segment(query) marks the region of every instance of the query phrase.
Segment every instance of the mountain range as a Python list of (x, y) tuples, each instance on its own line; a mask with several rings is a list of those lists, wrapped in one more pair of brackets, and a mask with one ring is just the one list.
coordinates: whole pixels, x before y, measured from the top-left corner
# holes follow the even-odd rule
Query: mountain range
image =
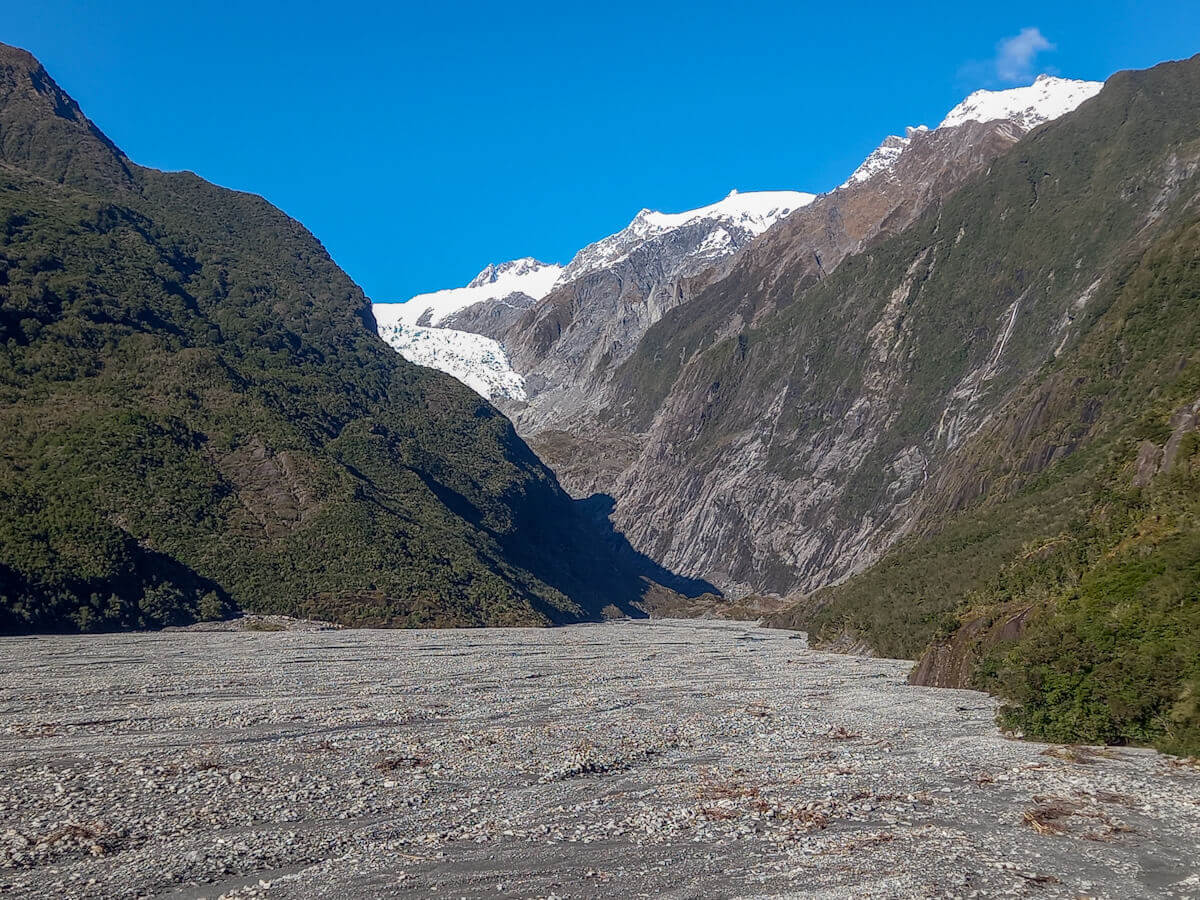
[[(914, 444), (883, 464), (891, 474), (869, 522), (844, 507), (843, 496), (867, 454), (867, 442), (856, 439), (857, 420), (832, 422), (806, 451), (816, 455), (804, 479), (776, 472), (769, 459), (778, 411), (766, 395), (747, 397), (740, 443), (684, 462), (680, 455), (707, 401), (666, 391), (700, 347), (752, 326), (885, 236), (903, 231), (926, 209), (943, 201), (1032, 129), (1067, 113), (1099, 91), (1102, 84), (1041, 76), (1030, 87), (974, 93), (949, 112), (937, 129), (910, 128), (904, 137), (889, 136), (838, 189), (820, 196), (799, 192), (734, 193), (711, 206), (671, 216), (642, 210), (628, 227), (583, 249), (562, 269), (526, 259), (488, 269), (467, 288), (424, 295), (402, 304), (373, 304), (381, 333), (412, 361), (438, 367), (487, 392), (575, 496), (603, 492), (616, 498), (616, 522), (642, 551), (734, 594), (802, 592), (839, 580), (874, 560), (903, 532), (915, 479), (925, 470), (927, 450)], [(488, 345), (473, 359), (447, 356), (445, 342), (465, 343), (469, 332)], [(446, 330), (406, 331), (398, 342), (395, 321), (443, 326)], [(513, 271), (512, 281), (488, 281), (489, 271)], [(876, 398), (882, 415), (899, 398)]]
[(592, 264), (576, 282), (566, 276), (515, 315), (479, 304), (445, 321), (498, 341), (525, 383), (525, 396), (496, 398), (531, 446), (576, 497), (598, 492), (615, 498), (613, 521), (639, 551), (682, 574), (710, 581), (732, 598), (777, 597), (772, 623), (807, 630), (821, 646), (922, 659), (913, 676), (918, 683), (982, 687), (1009, 698), (1006, 716), (1016, 729), (1051, 740), (1134, 741), (1176, 748), (1200, 745), (1200, 535), (1198, 520), (1197, 258), (1193, 237), (1200, 218), (1200, 58), (1112, 76), (1105, 85), (1040, 76), (1029, 88), (971, 94), (938, 125), (887, 138), (839, 188), (805, 202), (715, 260), (692, 243), (678, 257), (656, 236), (624, 249), (610, 271)]
[(373, 305), (307, 230), (260, 198), (133, 164), (28, 53), (0, 44), (0, 620), (3, 632), (157, 627), (255, 610), (382, 626), (549, 624), (624, 615), (771, 610), (771, 624), (808, 631), (817, 646), (917, 659), (915, 683), (985, 688), (1007, 699), (1003, 719), (1021, 733), (1058, 741), (1134, 742), (1186, 753), (1200, 749), (1200, 121), (1200, 58), (1114, 75), (1104, 84), (1043, 77), (1024, 89), (973, 93), (938, 125), (891, 136), (832, 192), (740, 192), (688, 213), (639, 212), (625, 229), (583, 248), (563, 267), (528, 258), (486, 267), (468, 286)]

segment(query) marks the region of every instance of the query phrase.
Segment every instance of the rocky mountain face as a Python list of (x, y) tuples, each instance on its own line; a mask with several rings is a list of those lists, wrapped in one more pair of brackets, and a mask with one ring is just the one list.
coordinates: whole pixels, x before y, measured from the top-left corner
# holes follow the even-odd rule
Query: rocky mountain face
[(563, 429), (590, 419), (603, 404), (614, 370), (632, 353), (645, 331), (670, 310), (689, 300), (700, 286), (720, 277), (739, 250), (776, 222), (813, 201), (813, 195), (796, 192), (769, 192), (742, 194), (733, 193), (715, 205), (675, 215), (642, 210), (626, 229), (581, 250), (564, 271), (559, 284), (498, 337), (512, 356), (514, 365), (526, 378), (527, 399), (523, 404), (500, 404), (524, 433), (534, 435), (548, 427)]
[[(808, 590), (848, 575), (876, 557), (904, 528), (903, 512), (928, 463), (926, 450), (914, 442), (886, 460), (872, 458), (873, 440), (891, 431), (908, 375), (890, 347), (909, 293), (926, 279), (925, 261), (914, 262), (906, 280), (888, 286), (884, 298), (856, 290), (856, 303), (838, 310), (814, 305), (812, 292), (849, 305), (844, 279), (831, 282), (847, 260), (861, 261), (875, 245), (907, 231), (918, 218), (951, 197), (1024, 136), (1020, 125), (1001, 120), (911, 132), (891, 163), (820, 198), (773, 229), (739, 255), (729, 271), (651, 329), (612, 380), (594, 432), (576, 428), (573, 435), (529, 436), (571, 490), (586, 453), (573, 439), (609, 442), (617, 435), (637, 435), (637, 453), (606, 490), (618, 499), (617, 520), (642, 550), (699, 572), (730, 593)], [(843, 502), (862, 466), (882, 465), (890, 475), (878, 507), (866, 521)], [(750, 334), (763, 335), (776, 347), (762, 362), (787, 367), (768, 385), (748, 357)], [(706, 380), (709, 362), (720, 352), (748, 367), (719, 381)], [(794, 415), (806, 408), (799, 431), (780, 431), (780, 417)], [(805, 332), (803, 338), (778, 323), (788, 310)], [(735, 410), (726, 407), (741, 381), (746, 383)], [(704, 439), (728, 428), (731, 432), (707, 446)], [(859, 383), (843, 381), (852, 370)]]
[[(1100, 84), (1042, 77), (1028, 88), (973, 93), (934, 129), (919, 127), (886, 139), (842, 186), (828, 194), (781, 206), (787, 213), (739, 223), (722, 204), (673, 218), (643, 211), (625, 230), (581, 251), (542, 298), (519, 309), (494, 301), (447, 315), (441, 322), (499, 340), (524, 380), (525, 397), (511, 393), (499, 403), (572, 494), (606, 493), (616, 499), (615, 520), (642, 552), (734, 593), (807, 591), (844, 578), (871, 563), (910, 528), (914, 496), (940, 462), (991, 414), (986, 393), (994, 389), (1009, 337), (989, 349), (995, 362), (964, 358), (935, 435), (890, 447), (912, 378), (908, 359), (893, 348), (913, 291), (920, 290), (937, 261), (915, 257), (881, 295), (838, 279), (843, 262), (855, 261), (857, 273), (876, 247), (901, 234), (982, 174), (1033, 129), (1065, 114), (1099, 92)], [(751, 368), (706, 381), (717, 353)], [(758, 351), (759, 372), (748, 361), (750, 335), (761, 335), (779, 349)], [(852, 306), (813, 307), (814, 291), (828, 302)], [(997, 323), (972, 323), (972, 329), (992, 331)], [(780, 431), (780, 423), (798, 417), (791, 430)]]
[[(708, 417), (710, 384), (689, 384), (687, 370), (706, 350), (766, 322), (831, 277), (843, 261), (908, 228), (923, 212), (944, 201), (1012, 147), (1037, 118), (1021, 103), (1018, 119), (971, 120), (935, 129), (911, 129), (904, 138), (889, 138), (846, 184), (787, 217), (706, 278), (693, 279), (693, 295), (651, 327), (626, 359), (599, 385), (588, 385), (588, 401), (557, 417), (539, 421), (516, 409), (513, 420), (573, 494), (603, 491), (617, 498), (616, 520), (643, 551), (700, 573), (729, 592), (788, 592), (816, 587), (863, 567), (903, 531), (903, 518), (834, 527), (857, 452), (866, 456), (866, 444), (856, 438), (858, 424), (839, 419), (828, 408), (829, 429), (808, 452), (825, 456), (801, 479), (795, 469), (775, 475), (770, 471), (780, 458), (791, 457), (771, 423), (778, 403), (798, 402), (795, 396), (757, 394), (745, 397), (744, 448), (722, 443), (723, 460), (704, 455), (688, 460), (696, 432)], [(896, 467), (891, 505), (901, 511), (925, 464), (915, 451), (886, 465)], [(807, 380), (822, 406), (831, 402), (839, 385), (823, 383), (817, 358), (801, 359), (797, 377)], [(842, 339), (839, 333), (811, 337), (814, 346)], [(830, 482), (828, 469), (847, 468)], [(865, 335), (877, 323), (860, 323)]]
[(498, 411), (443, 373), (409, 364), (378, 339), (367, 299), (307, 230), (258, 197), (218, 188), (189, 173), (164, 173), (134, 165), (96, 128), (31, 55), (0, 44), (0, 510), (0, 631), (144, 628), (224, 615), (233, 608), (380, 625), (534, 624), (599, 617), (604, 608), (635, 613), (650, 581), (682, 584), (622, 543), (600, 506), (572, 501)]
[[(910, 128), (904, 137), (888, 137), (839, 190), (820, 196), (787, 193), (733, 195), (710, 207), (673, 216), (643, 210), (626, 229), (580, 251), (544, 296), (533, 302), (495, 298), (463, 306), (438, 320), (441, 325), (494, 338), (508, 355), (519, 390), (498, 386), (475, 368), (450, 370), (472, 383), (489, 382), (486, 389), (574, 495), (608, 492), (618, 498), (617, 517), (653, 552), (667, 552), (652, 536), (638, 533), (650, 509), (640, 497), (628, 503), (655, 464), (648, 460), (634, 468), (663, 392), (654, 390), (649, 398), (629, 395), (633, 384), (619, 372), (626, 362), (662, 373), (664, 386), (680, 363), (701, 343), (739, 330), (829, 275), (842, 260), (884, 235), (902, 231), (929, 205), (952, 193), (1035, 126), (1068, 110), (1099, 90), (1099, 84), (1042, 78), (1029, 88), (1000, 92), (978, 91), (948, 115), (939, 129)], [(764, 589), (764, 585), (715, 573), (733, 590)], [(403, 350), (414, 361), (447, 367), (410, 347)], [(766, 276), (766, 290), (731, 275)], [(696, 558), (697, 545), (689, 544), (671, 559)], [(669, 336), (676, 359), (664, 361), (663, 335)], [(376, 317), (390, 315), (394, 304), (376, 304)], [(665, 316), (668, 320), (643, 343), (643, 336)], [(722, 544), (710, 547), (714, 560), (728, 549)]]
[[(1071, 344), (1106, 277), (1163, 226), (1160, 209), (1190, 170), (1185, 145), (1145, 138), (1159, 156), (1158, 168), (1133, 168), (1119, 177), (1146, 185), (1126, 198), (1096, 145), (1110, 146), (1121, 113), (1093, 99), (1062, 123), (1049, 123), (1015, 147), (1022, 125), (1008, 121), (954, 125), (912, 134), (891, 167), (819, 199), (772, 230), (740, 256), (729, 274), (653, 327), (615, 378), (618, 398), (599, 417), (605, 430), (639, 434), (637, 455), (616, 482), (617, 520), (636, 545), (656, 558), (702, 573), (727, 591), (807, 592), (862, 570), (919, 523), (928, 484), (939, 484), (969, 438), (989, 422), (1017, 386)], [(980, 492), (967, 478), (951, 508)], [(1097, 153), (1097, 171), (1084, 172), (1085, 151)], [(1053, 159), (1030, 158), (1035, 149), (1054, 145)], [(1077, 213), (1089, 209), (1097, 217), (1087, 226)], [(1075, 131), (1090, 122), (1094, 133)]]

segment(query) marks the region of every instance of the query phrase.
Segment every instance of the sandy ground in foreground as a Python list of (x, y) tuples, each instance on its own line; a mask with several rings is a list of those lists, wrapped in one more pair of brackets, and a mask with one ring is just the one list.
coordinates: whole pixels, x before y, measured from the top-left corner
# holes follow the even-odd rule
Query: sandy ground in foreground
[(169, 633), (0, 639), (0, 895), (127, 897), (760, 897), (1200, 897), (1200, 770), (1148, 751), (1123, 749), (1090, 752), (1008, 740), (993, 725), (994, 702), (980, 693), (913, 688), (904, 683), (910, 663), (814, 653), (794, 634), (733, 623), (661, 620), (534, 630)]

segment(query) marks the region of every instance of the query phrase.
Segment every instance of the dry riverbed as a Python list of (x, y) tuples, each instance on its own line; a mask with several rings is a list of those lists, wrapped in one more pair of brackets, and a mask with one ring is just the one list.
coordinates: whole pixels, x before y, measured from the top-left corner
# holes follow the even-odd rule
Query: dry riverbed
[(198, 632), (0, 639), (0, 896), (193, 897), (777, 897), (1200, 897), (1200, 770), (1145, 750), (1056, 748), (1004, 739), (993, 723), (993, 702), (980, 693), (913, 688), (904, 683), (910, 663), (814, 653), (792, 634), (732, 622), (624, 622), (550, 630)]

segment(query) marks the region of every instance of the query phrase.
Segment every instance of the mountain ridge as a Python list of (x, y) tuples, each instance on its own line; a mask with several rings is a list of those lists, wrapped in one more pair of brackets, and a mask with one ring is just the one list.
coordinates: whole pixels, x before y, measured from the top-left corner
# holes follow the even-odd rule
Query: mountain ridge
[[(971, 183), (969, 178), (934, 189), (929, 200), (888, 212), (881, 228), (869, 240), (875, 243), (844, 243), (842, 261), (820, 243), (828, 232), (821, 201), (808, 209), (816, 216), (809, 231), (796, 230), (808, 224), (805, 214), (787, 220), (749, 249), (731, 275), (715, 284), (678, 315), (688, 318), (686, 330), (668, 318), (651, 331), (618, 380), (616, 395), (632, 399), (612, 409), (604, 424), (623, 426), (646, 435), (640, 464), (636, 461), (611, 491), (618, 499), (618, 519), (635, 544), (661, 560), (688, 561), (694, 573), (704, 568), (696, 561), (745, 558), (744, 567), (726, 575), (710, 568), (708, 577), (723, 588), (781, 592), (816, 589), (824, 578), (842, 578), (876, 558), (886, 545), (877, 543), (885, 534), (897, 535), (903, 532), (903, 521), (884, 527), (879, 519), (847, 521), (837, 537), (816, 537), (829, 531), (831, 508), (842, 508), (843, 480), (829, 485), (819, 456), (838, 447), (832, 459), (853, 460), (861, 441), (855, 438), (856, 419), (843, 426), (840, 420), (855, 409), (849, 398), (869, 396), (870, 385), (828, 383), (830, 426), (805, 425), (835, 442), (832, 448), (804, 447), (804, 452), (813, 454), (812, 486), (807, 488), (785, 473), (783, 450), (768, 452), (754, 466), (743, 460), (733, 465), (740, 481), (732, 482), (724, 464), (708, 459), (681, 466), (679, 448), (696, 445), (696, 419), (712, 428), (717, 414), (709, 411), (710, 376), (699, 363), (707, 355), (727, 375), (718, 379), (722, 400), (729, 390), (740, 395), (739, 378), (727, 374), (745, 351), (735, 341), (770, 332), (766, 323), (783, 314), (791, 316), (789, 328), (798, 329), (813, 295), (829, 279), (858, 278), (881, 241), (900, 241), (922, 215), (931, 216), (955, 202), (959, 185)], [(887, 335), (904, 323), (913, 323), (910, 292), (928, 286), (930, 260), (913, 253), (901, 274), (876, 294), (861, 296), (861, 302), (877, 306), (885, 296), (893, 299), (885, 320), (855, 324), (850, 330), (880, 345), (858, 351), (891, 366)], [(994, 158), (1011, 159), (1015, 150), (1000, 154), (1018, 141), (1020, 129), (1005, 122), (969, 123), (915, 134), (903, 157), (974, 134), (996, 139), (997, 154), (979, 153), (979, 136), (960, 144), (970, 164), (960, 168), (967, 177), (995, 167)], [(727, 517), (732, 510), (756, 507), (764, 473), (757, 466), (780, 471), (785, 481), (770, 492), (778, 499), (796, 491), (795, 508), (749, 523), (732, 516), (736, 528), (708, 520), (720, 508)], [(896, 446), (894, 458), (874, 461), (878, 471), (898, 467), (881, 488), (894, 478), (899, 499), (917, 486), (929, 451), (915, 443), (913, 453), (905, 457)], [(796, 374), (784, 376), (778, 391), (770, 390), (754, 379), (764, 396), (773, 396), (788, 409), (797, 401), (782, 399), (783, 383), (799, 389), (795, 380), (803, 371), (822, 372), (823, 345), (794, 338), (799, 355)], [(1002, 323), (1012, 316), (1019, 291), (994, 313), (997, 319), (976, 324), (981, 332), (995, 335), (998, 343), (987, 352), (1004, 354)], [(975, 388), (965, 382), (947, 391), (993, 389), (996, 383), (986, 371), (987, 357), (978, 362), (980, 380)], [(746, 432), (744, 440), (753, 445), (756, 434), (777, 435), (782, 427), (764, 422)], [(738, 397), (746, 411), (773, 407), (760, 398)], [(749, 549), (738, 547), (739, 534), (759, 535)], [(869, 182), (850, 188), (874, 202)], [(897, 407), (874, 400), (872, 404), (884, 417)], [(870, 379), (900, 378), (896, 385), (902, 388), (908, 375), (886, 375), (881, 371)], [(1058, 123), (1048, 123), (1030, 134), (1033, 142)], [(851, 366), (855, 378), (867, 377), (862, 362)], [(853, 275), (840, 276), (836, 265), (853, 265)], [(713, 530), (735, 544), (729, 547), (714, 541)], [(824, 560), (839, 560), (839, 569), (826, 570)], [(973, 416), (987, 407), (975, 396)], [(715, 491), (711, 499), (696, 496), (699, 489)], [(808, 521), (808, 528), (790, 527), (784, 523)], [(725, 361), (716, 363), (717, 347), (724, 348)], [(815, 248), (826, 265), (820, 266), (812, 259)], [(881, 182), (889, 189), (898, 181), (890, 176)], [(975, 223), (975, 235), (987, 233), (981, 224)], [(815, 510), (801, 515), (797, 512), (816, 503)], [(667, 502), (677, 511), (662, 515)], [(695, 524), (684, 525), (682, 517), (694, 517)], [(693, 480), (687, 487), (677, 482), (682, 477)], [(745, 500), (733, 501), (730, 492), (739, 493)], [(745, 479), (753, 479), (759, 488), (754, 490)], [(831, 334), (835, 346), (845, 341)], [(812, 398), (820, 409), (827, 402)], [(945, 263), (931, 263), (945, 272)], [(935, 154), (929, 159), (950, 158)]]
[(605, 606), (635, 615), (650, 582), (685, 585), (627, 548), (595, 505), (574, 502), (495, 409), (452, 378), (406, 362), (377, 337), (368, 300), (308, 231), (258, 196), (218, 188), (189, 173), (164, 173), (130, 164), (28, 54), (0, 46), (0, 397), (0, 499), (8, 513), (0, 523), (0, 631), (97, 630), (158, 626), (226, 615), (234, 608), (323, 618), (358, 625), (540, 624), (600, 617)]
[[(558, 436), (584, 418), (590, 418), (607, 403), (606, 384), (643, 334), (659, 317), (710, 282), (723, 278), (729, 270), (725, 261), (797, 209), (811, 205), (818, 195), (787, 191), (738, 193), (733, 191), (719, 202), (674, 215), (641, 210), (626, 228), (581, 249), (550, 288), (531, 298), (481, 298), (474, 302), (463, 301), (436, 321), (416, 318), (387, 303), (377, 303), (378, 316), (395, 332), (395, 319), (479, 334), (494, 340), (515, 368), (496, 371), (493, 361), (499, 355), (492, 347), (471, 361), (432, 353), (429, 345), (447, 346), (463, 339), (425, 333), (425, 347), (408, 337), (401, 343), (410, 360), (435, 367), (444, 359), (454, 374), (483, 387), (517, 423), (523, 434), (536, 442), (541, 431), (552, 428)], [(951, 109), (937, 130), (962, 126), (1000, 128), (995, 122), (1008, 122), (1016, 136), (1073, 108), (1099, 90), (1099, 83), (1042, 76), (1028, 87), (975, 92)], [(632, 251), (647, 257), (652, 243), (671, 229), (706, 220), (712, 222), (700, 238), (681, 250), (657, 251), (673, 261), (668, 269), (639, 274), (639, 265), (618, 275), (619, 283), (607, 287), (583, 284), (571, 289), (570, 283), (628, 260)], [(922, 126), (908, 129), (905, 136), (889, 136), (835, 192), (890, 173), (914, 136), (932, 131)], [(735, 225), (736, 237), (720, 226)], [(556, 291), (563, 292), (559, 300), (545, 298)]]

